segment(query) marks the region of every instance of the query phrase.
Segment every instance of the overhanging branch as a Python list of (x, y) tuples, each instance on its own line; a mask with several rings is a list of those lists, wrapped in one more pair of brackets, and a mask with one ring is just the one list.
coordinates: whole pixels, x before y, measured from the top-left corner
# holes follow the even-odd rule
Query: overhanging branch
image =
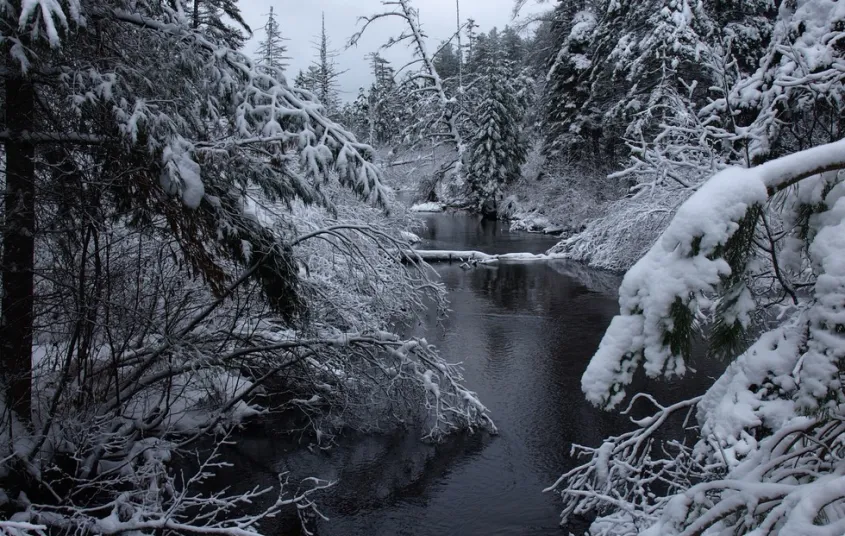
[(754, 168), (759, 174), (770, 196), (786, 189), (810, 177), (827, 172), (837, 171), (845, 169), (845, 138), (839, 141), (815, 147), (785, 156), (765, 163)]
[(78, 133), (54, 133), (32, 132), (25, 131), (14, 134), (7, 130), (0, 131), (0, 143), (4, 143), (12, 141), (21, 142), (27, 142), (37, 144), (62, 143), (86, 145), (91, 145), (104, 144), (108, 142), (108, 138), (98, 135)]

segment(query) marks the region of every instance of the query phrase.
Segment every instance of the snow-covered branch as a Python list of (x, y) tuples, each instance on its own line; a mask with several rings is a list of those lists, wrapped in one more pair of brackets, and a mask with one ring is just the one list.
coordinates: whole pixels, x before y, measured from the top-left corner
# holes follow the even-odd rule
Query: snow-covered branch
[(556, 260), (566, 258), (561, 254), (541, 254), (521, 253), (491, 254), (475, 251), (433, 250), (412, 250), (404, 253), (407, 258), (411, 260), (421, 260), (427, 262), (458, 262), (476, 264), (489, 264), (501, 262), (538, 262)]
[(382, 19), (395, 17), (401, 19), (406, 26), (404, 33), (388, 42), (387, 47), (408, 40), (412, 43), (415, 53), (423, 65), (424, 71), (420, 74), (426, 81), (417, 91), (432, 95), (438, 110), (437, 120), (431, 121), (431, 126), (439, 129), (427, 133), (433, 136), (442, 135), (448, 138), (453, 147), (456, 157), (439, 174), (447, 176), (460, 188), (463, 182), (462, 171), (464, 165), (466, 146), (457, 123), (459, 112), (456, 99), (447, 95), (443, 82), (434, 64), (434, 57), (428, 50), (426, 38), (419, 24), (418, 10), (411, 6), (411, 0), (383, 0), (386, 11), (370, 16), (362, 17), (363, 26), (349, 41), (353, 45), (358, 42), (366, 29), (373, 23)]
[(672, 493), (686, 489), (705, 471), (692, 457), (692, 449), (680, 441), (668, 440), (666, 436), (667, 420), (686, 411), (686, 421), (701, 397), (694, 398), (664, 407), (646, 394), (634, 398), (626, 413), (630, 412), (632, 404), (639, 398), (648, 399), (658, 410), (648, 417), (632, 421), (636, 428), (623, 434), (606, 438), (598, 448), (573, 445), (571, 454), (587, 461), (563, 475), (544, 491), (561, 493), (564, 503), (561, 525), (565, 525), (575, 516), (602, 515), (592, 528), (590, 533), (596, 536), (607, 536), (621, 534), (634, 534), (654, 524)]

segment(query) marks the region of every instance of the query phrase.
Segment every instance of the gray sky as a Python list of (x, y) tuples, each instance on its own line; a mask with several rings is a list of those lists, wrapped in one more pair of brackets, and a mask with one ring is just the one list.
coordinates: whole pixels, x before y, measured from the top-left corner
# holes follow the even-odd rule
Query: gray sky
[[(263, 29), (271, 4), (280, 15), (279, 21), (283, 35), (287, 38), (288, 54), (292, 59), (287, 73), (292, 77), (307, 67), (314, 57), (314, 43), (319, 35), (321, 12), (325, 12), (327, 33), (332, 47), (338, 52), (336, 60), (340, 67), (347, 70), (340, 78), (341, 99), (354, 100), (360, 87), (369, 85), (371, 78), (365, 56), (374, 51), (391, 36), (398, 35), (402, 28), (400, 18), (383, 19), (373, 24), (356, 47), (346, 49), (347, 42), (358, 27), (358, 16), (372, 14), (384, 9), (379, 0), (240, 0), (239, 4), (245, 19), (254, 31), (254, 37), (245, 47), (247, 53), (254, 54), (259, 41), (264, 37)], [(455, 0), (415, 0), (414, 5), (420, 12), (420, 20), (431, 41), (431, 48), (454, 33), (456, 26)], [(495, 26), (501, 28), (512, 23), (511, 17), (514, 0), (461, 0), (461, 17), (464, 21), (470, 17), (475, 19), (480, 31), (487, 31)], [(381, 53), (398, 69), (411, 58), (411, 50), (402, 45)], [(528, 13), (533, 10), (529, 5), (524, 11)]]

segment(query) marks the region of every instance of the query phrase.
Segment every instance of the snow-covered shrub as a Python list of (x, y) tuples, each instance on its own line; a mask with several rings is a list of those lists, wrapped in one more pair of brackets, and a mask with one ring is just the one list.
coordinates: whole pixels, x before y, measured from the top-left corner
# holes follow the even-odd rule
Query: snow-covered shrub
[(623, 196), (625, 192), (623, 181), (609, 180), (605, 171), (584, 166), (569, 165), (554, 159), (546, 160), (538, 144), (528, 154), (520, 179), (504, 190), (505, 198), (501, 205), (500, 216), (512, 220), (515, 229), (542, 230), (548, 227), (559, 228), (567, 235), (580, 231), (590, 221), (600, 216), (608, 203)]
[[(608, 409), (619, 405), (638, 370), (653, 378), (671, 378), (686, 373), (694, 337), (703, 333), (713, 354), (731, 360), (725, 372), (701, 398), (689, 401), (696, 410), (695, 442), (675, 450), (657, 443), (641, 456), (628, 456), (629, 440), (648, 443), (650, 427), (662, 420), (663, 407), (629, 436), (609, 438), (605, 447), (585, 450), (588, 461), (555, 484), (565, 498), (566, 512), (598, 512), (601, 516), (590, 530), (594, 534), (692, 535), (753, 534), (840, 534), (845, 526), (845, 450), (842, 445), (845, 399), (841, 385), (845, 351), (845, 139), (819, 145), (820, 141), (840, 138), (842, 104), (841, 34), (845, 11), (839, 3), (822, 0), (800, 0), (780, 9), (769, 48), (757, 72), (726, 87), (724, 98), (703, 109), (700, 147), (722, 147), (725, 160), (747, 164), (723, 169), (696, 188), (646, 254), (627, 272), (620, 289), (620, 314), (614, 318), (581, 381), (587, 399)], [(616, 491), (660, 481), (663, 492), (636, 496)], [(717, 112), (744, 108), (720, 124)], [(754, 111), (748, 126), (737, 125), (739, 118)], [(680, 469), (666, 475), (665, 466)]]
[(618, 271), (627, 270), (649, 249), (669, 222), (677, 209), (705, 179), (725, 166), (722, 158), (707, 135), (707, 129), (698, 115), (690, 97), (674, 92), (666, 92), (661, 96), (665, 103), (655, 107), (668, 109), (662, 113), (651, 109), (645, 115), (657, 114), (664, 116), (661, 130), (653, 139), (646, 142), (642, 132), (632, 126), (633, 132), (639, 136), (636, 143), (633, 139), (628, 143), (632, 152), (629, 166), (621, 171), (610, 174), (601, 184), (616, 182), (617, 191), (628, 185), (627, 195), (621, 195), (602, 205), (599, 214), (587, 224), (583, 231), (564, 240), (550, 251), (566, 253), (571, 259), (586, 262), (595, 267)]
[(167, 466), (173, 454), (212, 434), (226, 434), (246, 419), (287, 405), (306, 409), (317, 443), (327, 444), (325, 431), (366, 427), (357, 419), (380, 412), (396, 421), (413, 414), (423, 425), (421, 434), (436, 439), (454, 431), (493, 426), (482, 403), (461, 382), (460, 369), (445, 362), (426, 341), (397, 336), (402, 324), (443, 296), (425, 263), (408, 261), (405, 216), (389, 219), (380, 211), (393, 203), (369, 148), (331, 120), (310, 93), (289, 86), (279, 69), (255, 63), (235, 48), (244, 36), (230, 24), (244, 24), (233, 1), (198, 2), (191, 13), (182, 2), (38, 0), (6, 4), (0, 15), (5, 28), (4, 105), (4, 208), (0, 361), (0, 507), (13, 518), (0, 521), (0, 531), (123, 534), (198, 533), (244, 535), (284, 505), (302, 512), (313, 509), (312, 490), (325, 485), (308, 478), (294, 494), (283, 493), (263, 514), (244, 516), (234, 513), (264, 490), (234, 495), (204, 494), (192, 489), (213, 472), (213, 461), (181, 480)]
[(652, 245), (671, 219), (681, 201), (675, 193), (660, 192), (652, 196), (645, 195), (637, 198), (636, 203), (630, 199), (623, 199), (606, 204), (603, 215), (590, 221), (582, 231), (562, 241), (550, 249), (548, 253), (564, 253), (568, 258), (587, 263), (593, 267), (615, 271), (624, 271), (634, 264)]
[[(682, 461), (695, 479), (670, 486), (669, 497), (652, 496), (645, 504), (623, 500), (615, 504), (591, 492), (575, 493), (596, 480), (587, 469), (600, 460), (600, 451), (592, 452), (592, 460), (558, 483), (573, 511), (620, 506), (628, 521), (632, 512), (639, 517), (638, 530), (654, 524), (645, 534), (681, 534), (728, 530), (738, 534), (761, 528), (807, 534), (839, 526), (845, 494), (838, 491), (839, 472), (845, 468), (839, 436), (843, 409), (840, 369), (845, 350), (842, 331), (845, 288), (842, 256), (845, 249), (845, 184), (838, 172), (819, 174), (832, 168), (845, 168), (842, 141), (781, 158), (752, 169), (729, 168), (706, 182), (680, 209), (657, 243), (626, 275), (620, 290), (621, 314), (614, 319), (581, 381), (586, 397), (595, 404), (613, 408), (626, 397), (625, 389), (639, 368), (652, 378), (684, 375), (696, 326), (701, 319), (710, 323), (709, 337), (715, 351), (731, 357), (759, 329), (766, 331), (744, 351), (697, 404), (700, 436), (694, 447), (637, 466), (644, 482), (661, 476), (653, 468)], [(611, 437), (609, 449), (622, 448), (623, 439)], [(772, 305), (780, 312), (775, 316), (760, 313)]]

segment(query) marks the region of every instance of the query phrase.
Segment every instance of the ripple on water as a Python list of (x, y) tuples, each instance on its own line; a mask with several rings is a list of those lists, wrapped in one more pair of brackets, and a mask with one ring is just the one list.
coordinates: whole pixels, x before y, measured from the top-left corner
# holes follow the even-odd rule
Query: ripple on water
[[(568, 455), (573, 441), (595, 445), (626, 422), (618, 415), (600, 412), (585, 402), (580, 390), (580, 377), (617, 308), (614, 288), (619, 278), (563, 263), (502, 264), (466, 271), (453, 264), (437, 266), (448, 288), (452, 312), (441, 329), (428, 325), (424, 334), (452, 361), (464, 362), (466, 382), (490, 409), (501, 432), (500, 436), (459, 436), (436, 446), (420, 444), (411, 433), (350, 439), (328, 454), (288, 453), (283, 465), (298, 473), (340, 480), (322, 503), (330, 521), (320, 525), (320, 536), (560, 535), (558, 497), (541, 491), (574, 464)], [(500, 222), (483, 222), (469, 215), (427, 215), (426, 247), (441, 249), (476, 249), (491, 253), (522, 251), (542, 252), (555, 242), (538, 234), (510, 233)], [(700, 389), (693, 379), (669, 387), (656, 385), (657, 392)]]

